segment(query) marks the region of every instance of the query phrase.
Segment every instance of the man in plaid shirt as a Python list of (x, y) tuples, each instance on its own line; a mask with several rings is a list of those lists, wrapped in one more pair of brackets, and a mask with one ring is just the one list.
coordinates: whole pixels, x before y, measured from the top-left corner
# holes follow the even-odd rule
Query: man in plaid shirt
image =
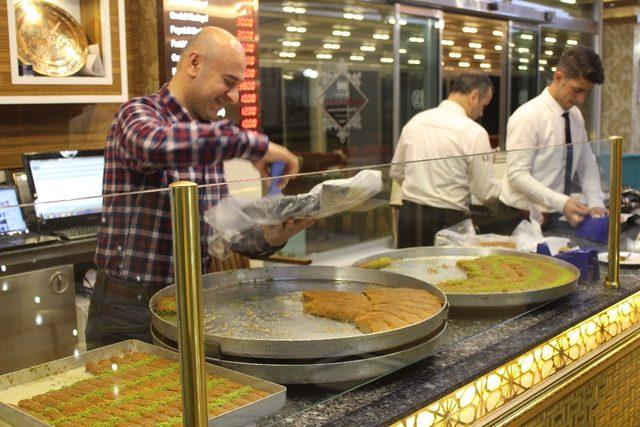
[[(130, 100), (118, 109), (106, 142), (103, 188), (103, 215), (95, 258), (98, 274), (91, 301), (86, 334), (88, 349), (132, 338), (150, 341), (148, 299), (156, 291), (173, 282), (172, 237), (168, 184), (185, 179), (207, 187), (199, 188), (199, 205), (202, 213), (228, 194), (222, 160), (241, 158), (249, 160), (265, 175), (269, 164), (278, 161), (285, 162), (285, 174), (295, 174), (298, 170), (297, 158), (285, 148), (268, 140), (267, 136), (237, 127), (229, 121), (216, 121), (217, 112), (226, 105), (238, 103), (238, 85), (244, 77), (245, 59), (241, 44), (229, 33), (216, 27), (207, 27), (194, 37), (183, 51), (175, 77), (156, 94)], [(311, 224), (311, 220), (290, 220), (283, 224), (250, 231), (231, 249), (255, 258), (269, 256), (284, 245), (288, 238)], [(208, 225), (202, 220), (202, 235), (203, 273), (211, 263), (206, 248)]]

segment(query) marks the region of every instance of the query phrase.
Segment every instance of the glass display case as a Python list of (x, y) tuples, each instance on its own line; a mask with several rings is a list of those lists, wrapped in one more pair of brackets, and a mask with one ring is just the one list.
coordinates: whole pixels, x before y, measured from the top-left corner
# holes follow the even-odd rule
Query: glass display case
[[(190, 259), (202, 274), (202, 294), (190, 303), (202, 304), (209, 416), (237, 423), (256, 422), (260, 424), (327, 422), (349, 424), (441, 425), (449, 420), (469, 424), (491, 418), (546, 380), (566, 375), (588, 359), (637, 329), (639, 301), (636, 259), (638, 226), (630, 212), (622, 226), (620, 288), (606, 288), (602, 282), (607, 270), (608, 218), (588, 218), (575, 228), (551, 211), (538, 216), (531, 210), (549, 210), (541, 200), (527, 211), (497, 205), (494, 198), (485, 199), (472, 182), (462, 191), (465, 207), (461, 222), (452, 214), (430, 220), (427, 215), (396, 223), (389, 203), (392, 180), (399, 168), (450, 172), (465, 173), (481, 161), (490, 165), (493, 175), (487, 178), (496, 188), (517, 187), (521, 175), (516, 166), (524, 159), (564, 159), (566, 146), (547, 148), (331, 170), (291, 176), (281, 195), (262, 198), (263, 194), (279, 192), (278, 177), (245, 179), (230, 183), (231, 195), (226, 199), (226, 184), (197, 186), (199, 229), (187, 233), (198, 240), (201, 259)], [(51, 363), (52, 356), (25, 359), (24, 369), (43, 361), (47, 364), (0, 377), (0, 415), (11, 422), (22, 417), (8, 403), (54, 423), (88, 417), (115, 423), (147, 418), (168, 423), (180, 421), (177, 308), (173, 278), (171, 218), (169, 188), (153, 186), (133, 193), (94, 195), (105, 207), (98, 242), (98, 274), (91, 295), (94, 320), (84, 332), (89, 339), (108, 332), (113, 344), (89, 340), (86, 353), (82, 343), (53, 357), (71, 356)], [(571, 196), (596, 206), (609, 199), (609, 140), (573, 144), (574, 170)], [(2, 261), (2, 297), (9, 296), (21, 285), (13, 278), (38, 262), (38, 250), (11, 253)], [(63, 408), (47, 408), (29, 385), (34, 380), (56, 372), (56, 387), (67, 386), (52, 394)], [(100, 379), (109, 415), (84, 404), (98, 391), (73, 384), (79, 379)], [(416, 247), (396, 248), (392, 233), (420, 233), (427, 227), (439, 232)], [(281, 245), (278, 239), (280, 222), (289, 217), (316, 219)], [(52, 314), (40, 308), (52, 297), (45, 293), (22, 305), (43, 329)], [(14, 359), (29, 351), (16, 347), (4, 351)], [(35, 203), (61, 204), (71, 200), (40, 200)], [(532, 216), (544, 218), (544, 226), (526, 220)], [(81, 332), (70, 327), (67, 334), (76, 338)], [(165, 185), (178, 179), (167, 172)], [(582, 162), (592, 152), (596, 162)], [(67, 392), (74, 395), (70, 401), (62, 399)], [(54, 243), (64, 252), (65, 242)], [(11, 334), (27, 334), (17, 328)], [(129, 338), (151, 341), (150, 345)]]

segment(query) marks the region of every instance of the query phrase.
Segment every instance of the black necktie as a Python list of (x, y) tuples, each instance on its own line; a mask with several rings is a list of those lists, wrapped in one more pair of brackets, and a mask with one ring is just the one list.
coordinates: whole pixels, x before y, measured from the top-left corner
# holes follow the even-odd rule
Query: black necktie
[(569, 114), (570, 113), (566, 112), (562, 114), (565, 122), (565, 143), (567, 144), (566, 149), (565, 179), (564, 180), (564, 193), (568, 195), (570, 194), (571, 188), (572, 173), (573, 151), (570, 126)]

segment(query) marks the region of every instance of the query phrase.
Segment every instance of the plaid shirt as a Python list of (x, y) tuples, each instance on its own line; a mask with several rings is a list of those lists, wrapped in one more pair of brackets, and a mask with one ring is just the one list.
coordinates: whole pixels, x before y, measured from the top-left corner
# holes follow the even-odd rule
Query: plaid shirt
[[(224, 173), (223, 160), (234, 158), (256, 160), (263, 157), (268, 147), (268, 138), (260, 133), (241, 129), (228, 121), (208, 122), (194, 120), (164, 85), (157, 94), (133, 99), (123, 104), (116, 114), (106, 141), (103, 187), (103, 215), (94, 263), (110, 275), (129, 281), (157, 285), (173, 283), (172, 234), (170, 210), (170, 194), (169, 190), (138, 193), (143, 190), (166, 189), (173, 182), (183, 180), (191, 181), (201, 185), (222, 184), (199, 189), (199, 206), (201, 215), (228, 193)], [(255, 257), (266, 257), (277, 250), (266, 243), (262, 234), (256, 230), (232, 248), (236, 251)], [(201, 247), (204, 266), (210, 266), (210, 258), (206, 250), (206, 241), (209, 231), (209, 225), (201, 221)]]

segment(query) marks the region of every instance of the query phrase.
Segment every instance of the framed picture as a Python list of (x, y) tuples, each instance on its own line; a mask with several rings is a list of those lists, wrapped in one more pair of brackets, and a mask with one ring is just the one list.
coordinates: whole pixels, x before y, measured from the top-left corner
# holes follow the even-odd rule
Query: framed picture
[(0, 104), (47, 103), (83, 103), (122, 102), (128, 98), (124, 0), (7, 0), (3, 6), (0, 2), (0, 25), (8, 29), (6, 36), (0, 35), (0, 61), (10, 64), (8, 68), (0, 68)]

